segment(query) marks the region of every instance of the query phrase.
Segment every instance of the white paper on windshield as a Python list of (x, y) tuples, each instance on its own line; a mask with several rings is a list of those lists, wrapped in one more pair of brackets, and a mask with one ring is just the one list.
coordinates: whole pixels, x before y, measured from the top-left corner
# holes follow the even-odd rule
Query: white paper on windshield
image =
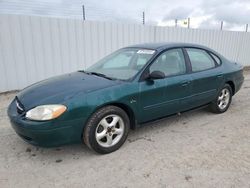
[(156, 51), (154, 50), (142, 49), (144, 50), (138, 50), (137, 53), (140, 54), (152, 54)]

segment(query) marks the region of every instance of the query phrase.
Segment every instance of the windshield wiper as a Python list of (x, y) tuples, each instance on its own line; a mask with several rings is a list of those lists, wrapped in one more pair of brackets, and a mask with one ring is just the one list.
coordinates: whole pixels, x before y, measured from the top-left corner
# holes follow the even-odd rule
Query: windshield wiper
[(114, 78), (109, 77), (104, 74), (96, 72), (84, 72), (87, 74), (94, 75), (105, 78), (111, 80), (117, 80)]

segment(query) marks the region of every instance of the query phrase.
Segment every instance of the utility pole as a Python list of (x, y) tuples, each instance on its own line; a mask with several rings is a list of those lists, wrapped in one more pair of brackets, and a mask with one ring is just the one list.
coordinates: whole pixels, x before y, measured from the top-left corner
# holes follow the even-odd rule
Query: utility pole
[(175, 19), (175, 27), (177, 27), (178, 21), (179, 20)]
[(190, 27), (190, 18), (188, 18), (188, 30)]
[(248, 24), (246, 24), (246, 32), (248, 32)]
[(83, 4), (82, 6), (83, 17), (83, 21), (85, 21), (85, 8)]
[(221, 25), (220, 30), (223, 30), (223, 21), (221, 21)]
[(143, 10), (143, 16), (142, 14), (143, 18), (142, 19), (143, 25), (145, 25), (145, 12)]

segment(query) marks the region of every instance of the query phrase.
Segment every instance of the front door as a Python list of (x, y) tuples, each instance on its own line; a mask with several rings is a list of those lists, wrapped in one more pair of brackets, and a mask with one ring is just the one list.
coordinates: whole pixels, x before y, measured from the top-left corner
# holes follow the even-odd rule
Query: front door
[(139, 82), (140, 96), (139, 98), (140, 102), (141, 116), (139, 119), (139, 123), (148, 121), (166, 116), (181, 111), (181, 100), (187, 100), (190, 95), (190, 87), (191, 79), (190, 75), (186, 75), (186, 65), (182, 49), (178, 48), (174, 49), (171, 49), (164, 52), (160, 55), (155, 60), (146, 71), (150, 74), (155, 71), (160, 71), (165, 74), (165, 78), (152, 80), (152, 79), (146, 80)]

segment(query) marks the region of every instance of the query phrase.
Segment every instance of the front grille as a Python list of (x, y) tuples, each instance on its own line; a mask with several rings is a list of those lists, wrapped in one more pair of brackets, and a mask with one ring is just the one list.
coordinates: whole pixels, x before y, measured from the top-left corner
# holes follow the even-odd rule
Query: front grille
[(23, 105), (18, 99), (16, 96), (16, 100), (14, 101), (16, 101), (16, 105), (17, 111), (20, 115), (21, 114), (25, 112), (25, 109)]

